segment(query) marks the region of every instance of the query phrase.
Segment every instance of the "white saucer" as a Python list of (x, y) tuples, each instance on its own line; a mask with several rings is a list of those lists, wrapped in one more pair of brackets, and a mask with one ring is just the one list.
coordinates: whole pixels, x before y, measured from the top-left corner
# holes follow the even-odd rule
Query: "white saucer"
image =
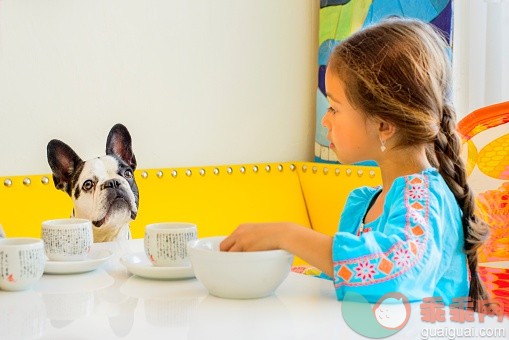
[(149, 261), (144, 252), (139, 253), (128, 254), (121, 257), (120, 260), (132, 274), (151, 279), (179, 279), (194, 278), (195, 276), (192, 266), (174, 267), (161, 267), (155, 266)]
[(104, 249), (95, 249), (93, 247), (85, 260), (77, 261), (53, 261), (47, 260), (45, 266), (44, 273), (49, 274), (71, 274), (88, 272), (96, 269), (109, 259), (112, 255), (111, 251)]

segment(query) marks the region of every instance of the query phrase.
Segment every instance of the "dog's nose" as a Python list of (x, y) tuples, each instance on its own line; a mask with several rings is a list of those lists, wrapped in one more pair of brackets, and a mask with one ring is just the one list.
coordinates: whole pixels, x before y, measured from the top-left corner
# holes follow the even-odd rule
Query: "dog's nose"
[(111, 179), (104, 182), (104, 188), (116, 188), (120, 187), (121, 183), (119, 180), (115, 179)]

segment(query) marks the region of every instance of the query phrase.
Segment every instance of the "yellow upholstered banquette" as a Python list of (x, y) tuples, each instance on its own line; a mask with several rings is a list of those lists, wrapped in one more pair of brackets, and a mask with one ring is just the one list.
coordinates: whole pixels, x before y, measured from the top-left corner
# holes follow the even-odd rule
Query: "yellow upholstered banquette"
[[(138, 169), (135, 174), (140, 194), (139, 216), (130, 224), (133, 238), (143, 238), (145, 224), (166, 221), (183, 221), (197, 223), (199, 237), (230, 234), (238, 224), (245, 222), (280, 221), (291, 221), (331, 235), (336, 231), (341, 210), (349, 193), (353, 188), (364, 185), (372, 186), (381, 184), (380, 172), (377, 167), (336, 165), (307, 162), (274, 163), (155, 169)], [(28, 236), (40, 237), (40, 227), (43, 220), (70, 217), (72, 210), (71, 200), (65, 193), (55, 188), (50, 174), (42, 175), (6, 176), (0, 177), (0, 222), (8, 237)]]

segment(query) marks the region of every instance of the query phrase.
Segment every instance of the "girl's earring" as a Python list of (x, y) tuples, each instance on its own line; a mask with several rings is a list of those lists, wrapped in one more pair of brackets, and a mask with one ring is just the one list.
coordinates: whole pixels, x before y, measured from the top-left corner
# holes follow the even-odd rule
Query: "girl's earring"
[(380, 138), (381, 146), (380, 145), (380, 150), (383, 152), (386, 150), (385, 141), (381, 141), (383, 140)]

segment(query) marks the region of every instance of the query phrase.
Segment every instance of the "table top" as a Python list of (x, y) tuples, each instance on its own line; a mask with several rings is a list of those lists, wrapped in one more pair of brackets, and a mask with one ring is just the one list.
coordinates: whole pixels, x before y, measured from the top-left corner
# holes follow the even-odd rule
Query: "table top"
[[(177, 280), (154, 280), (142, 278), (129, 273), (119, 260), (122, 255), (143, 251), (143, 239), (95, 244), (98, 249), (107, 249), (113, 252), (113, 256), (99, 268), (87, 273), (62, 275), (46, 274), (32, 289), (21, 292), (10, 292), (0, 291), (0, 339), (149, 339), (162, 337), (170, 339), (308, 339), (366, 339), (350, 329), (342, 316), (342, 303), (337, 301), (332, 282), (292, 272), (272, 296), (260, 299), (240, 300), (223, 299), (209, 295), (205, 287), (196, 278)], [(390, 339), (412, 339), (425, 338), (424, 331), (429, 337), (430, 329), (471, 329), (475, 323), (455, 324), (446, 323), (434, 324), (422, 322), (418, 304), (412, 304), (411, 315), (408, 324)], [(502, 322), (489, 319), (476, 327), (499, 329), (504, 339), (509, 338), (509, 321), (506, 317)]]

